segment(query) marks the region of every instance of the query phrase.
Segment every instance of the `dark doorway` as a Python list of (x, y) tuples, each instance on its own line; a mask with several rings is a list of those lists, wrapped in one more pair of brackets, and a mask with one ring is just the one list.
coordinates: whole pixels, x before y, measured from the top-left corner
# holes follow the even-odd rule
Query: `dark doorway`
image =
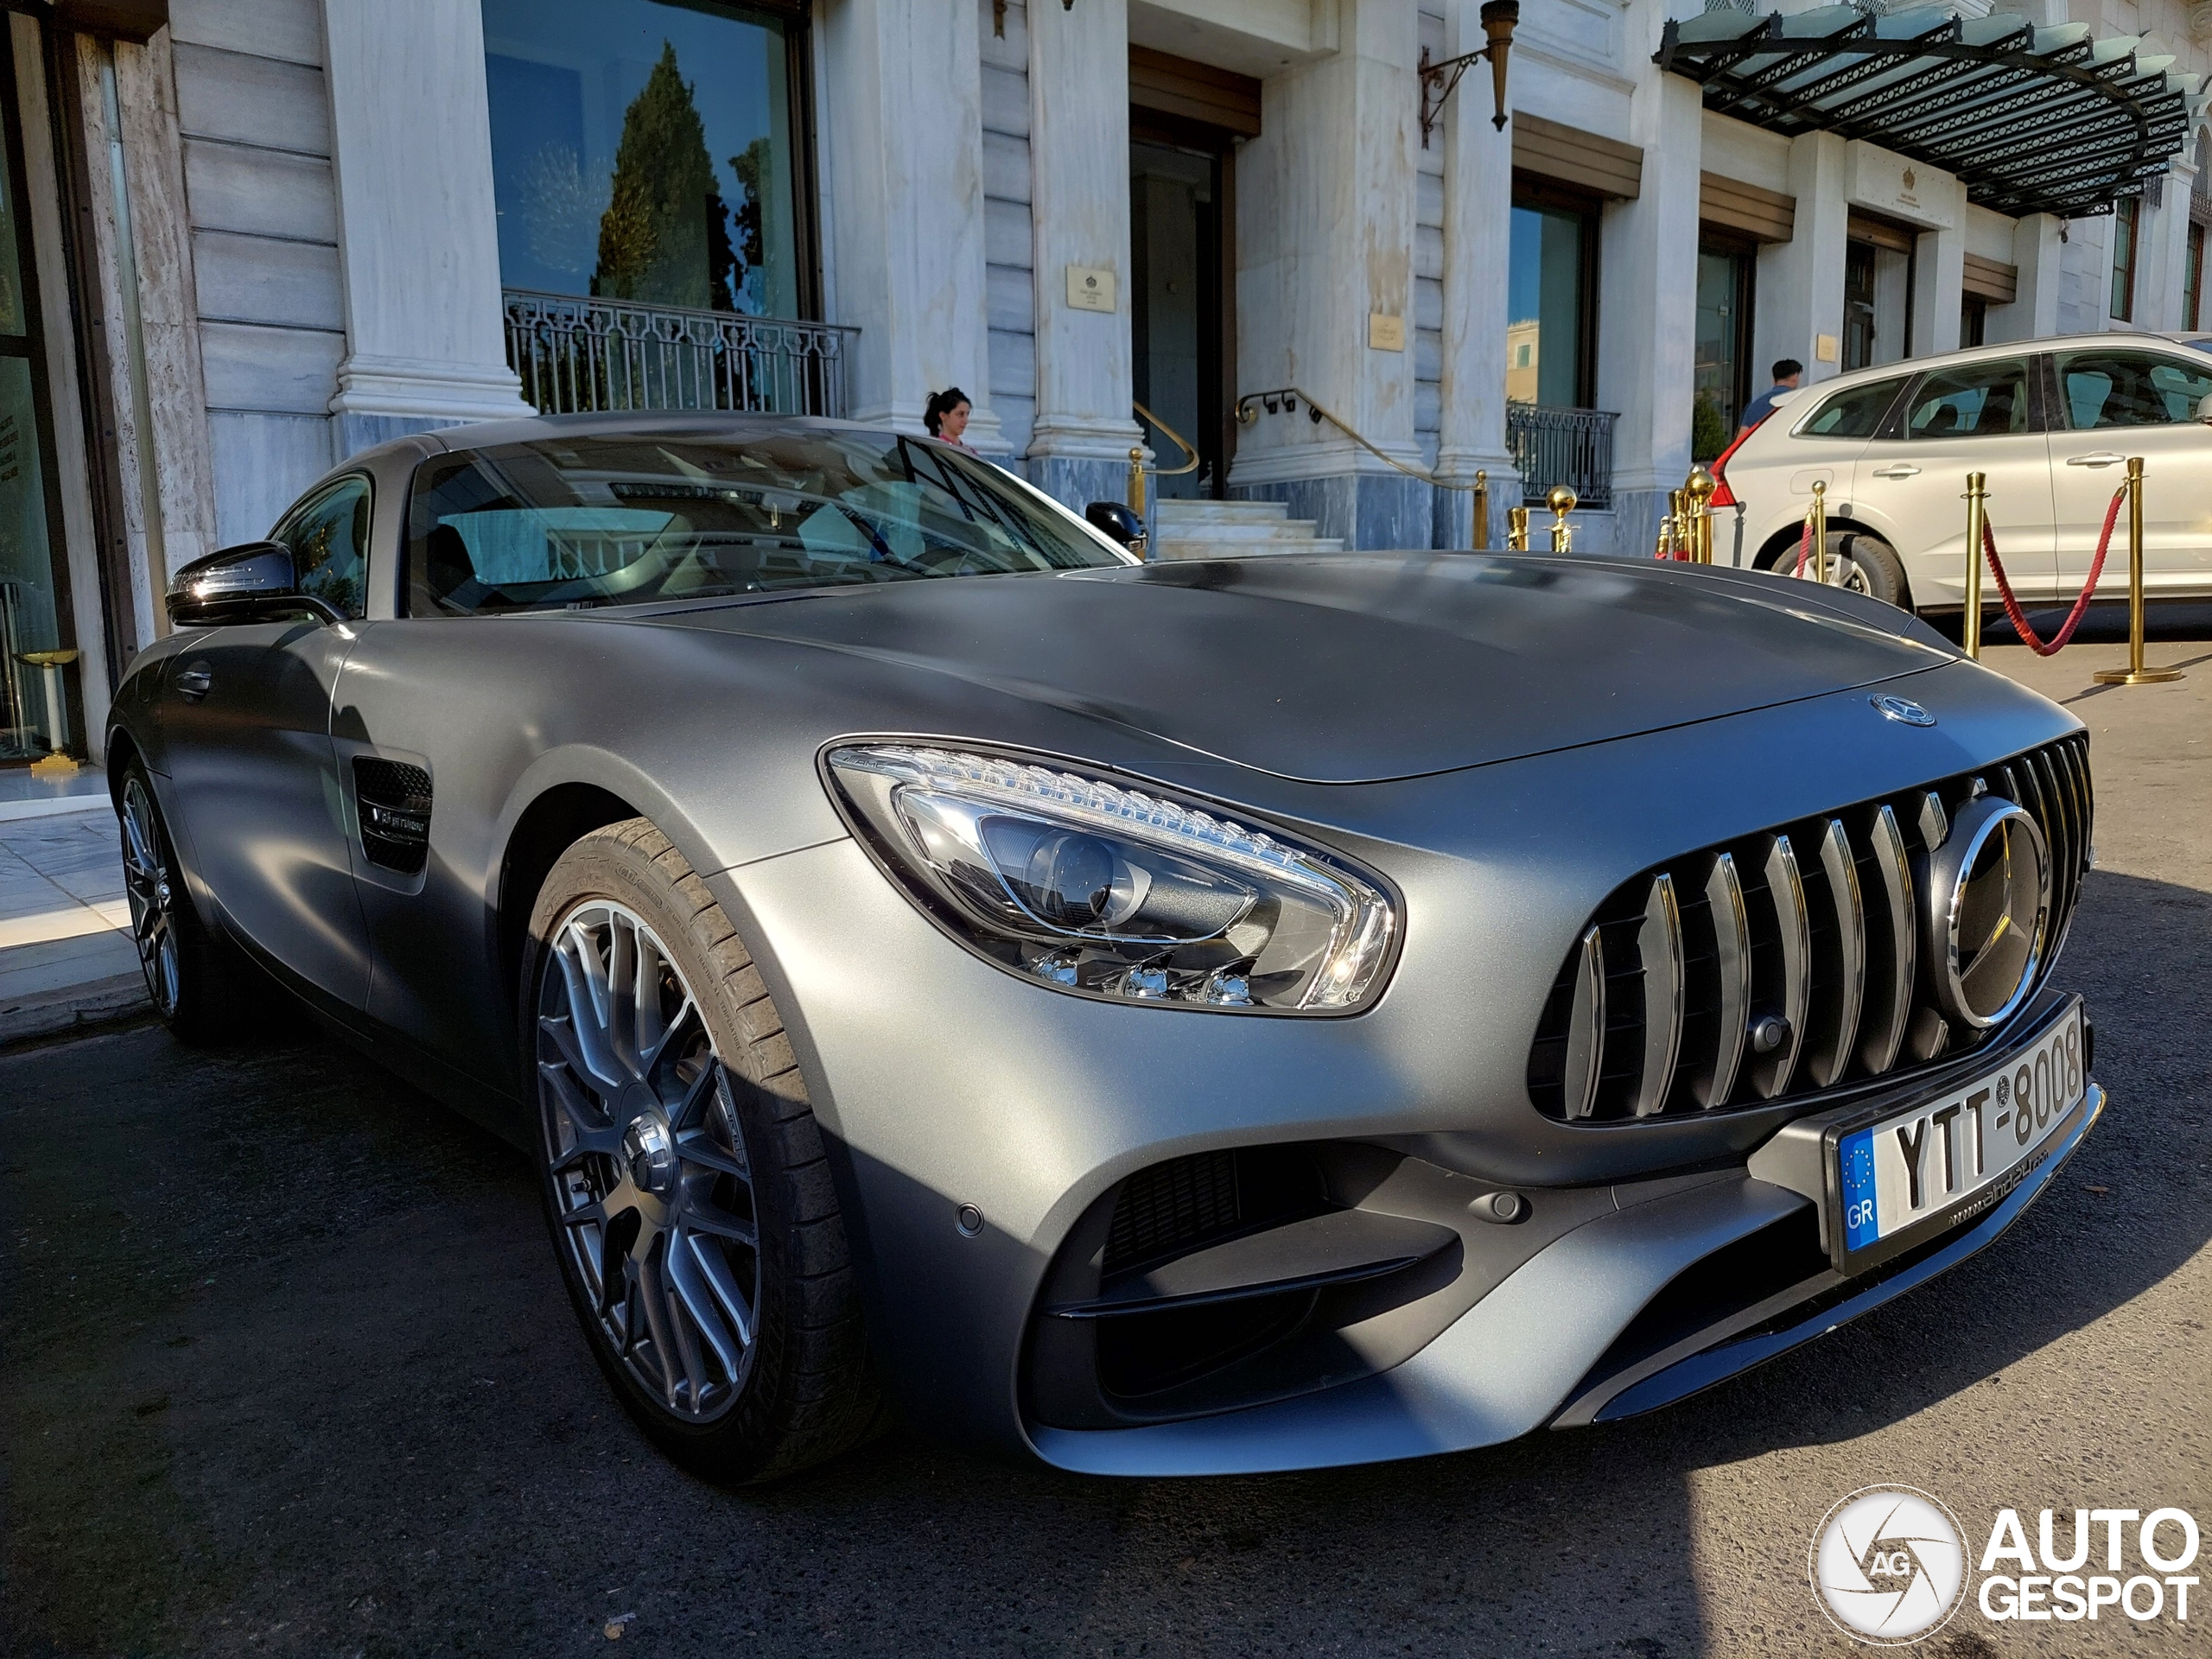
[(1202, 462), (1195, 473), (1164, 475), (1185, 459), (1169, 437), (1155, 429), (1146, 433), (1165, 474), (1155, 480), (1159, 496), (1179, 498), (1217, 497), (1222, 493), (1224, 392), (1223, 157), (1192, 149), (1139, 139), (1131, 145), (1131, 217), (1135, 397), (1136, 401), (1198, 448)]
[(1874, 362), (1877, 250), (1870, 244), (1853, 240), (1847, 244), (1844, 302), (1844, 336), (1842, 343), (1842, 370), (1847, 372), (1870, 365)]
[[(1156, 479), (1156, 493), (1171, 498), (1221, 499), (1236, 444), (1235, 156), (1236, 144), (1261, 131), (1262, 88), (1256, 79), (1134, 45), (1128, 53), (1131, 110), (1130, 202), (1134, 397), (1197, 449), (1201, 463), (1194, 472)], [(1165, 434), (1148, 429), (1145, 435), (1162, 467), (1173, 468), (1185, 458)]]

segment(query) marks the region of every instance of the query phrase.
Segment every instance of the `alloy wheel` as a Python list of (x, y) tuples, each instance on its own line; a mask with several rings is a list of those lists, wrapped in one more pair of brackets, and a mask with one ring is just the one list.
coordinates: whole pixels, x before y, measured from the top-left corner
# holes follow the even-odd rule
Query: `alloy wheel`
[(177, 899), (168, 874), (158, 813), (144, 779), (133, 774), (125, 785), (122, 827), (122, 853), (133, 939), (150, 995), (164, 1018), (175, 1016), (181, 995), (175, 908)]
[(743, 1392), (754, 1355), (761, 1272), (753, 1188), (730, 1077), (715, 1047), (696, 996), (660, 937), (632, 909), (596, 898), (573, 907), (557, 925), (540, 986), (537, 1054), (543, 1141), (562, 1247), (588, 1299), (601, 1337), (636, 1383), (669, 1414), (697, 1424), (721, 1417)]

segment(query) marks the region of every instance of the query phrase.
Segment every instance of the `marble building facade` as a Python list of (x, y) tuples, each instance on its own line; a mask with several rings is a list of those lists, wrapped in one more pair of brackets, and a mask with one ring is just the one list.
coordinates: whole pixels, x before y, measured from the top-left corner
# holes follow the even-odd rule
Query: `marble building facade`
[[(957, 384), (975, 401), (968, 442), (1071, 505), (1124, 493), (1133, 446), (1174, 457), (1134, 405), (1169, 411), (1205, 457), (1171, 492), (1274, 502), (1351, 549), (1470, 544), (1471, 480), (1488, 474), (1492, 524), (1520, 488), (1506, 441), (1509, 386), (1537, 387), (1522, 291), (1580, 283), (1573, 318), (1542, 334), (1556, 376), (1541, 400), (1611, 416), (1610, 508), (1578, 514), (1581, 551), (1647, 550), (1664, 496), (1690, 468), (1701, 397), (1724, 423), (1773, 359), (1797, 358), (1815, 380), (1842, 368), (1848, 341), (1872, 362), (2061, 331), (2194, 327), (2205, 211), (2193, 143), (2151, 192), (2129, 227), (2127, 315), (2113, 315), (2116, 219), (2008, 218), (1969, 204), (1959, 181), (1861, 140), (1777, 133), (1705, 111), (1697, 84), (1653, 62), (1667, 21), (1704, 11), (1706, 0), (1522, 0), (1503, 132), (1479, 65), (1424, 135), (1421, 65), (1481, 46), (1478, 0), (785, 0), (721, 9), (702, 3), (686, 13), (766, 18), (793, 46), (776, 126), (798, 196), (782, 234), (801, 276), (753, 289), (844, 329), (845, 412), (918, 430), (928, 393)], [(526, 411), (502, 333), (520, 211), (499, 132), (515, 11), (474, 0), (14, 0), (12, 114), (30, 196), (79, 207), (25, 219), (43, 295), (56, 558), (64, 563), (88, 730), (128, 651), (156, 632), (166, 574), (200, 551), (258, 535), (308, 482), (356, 448), (396, 432)], [(2043, 23), (2079, 21), (2201, 75), (2212, 65), (2212, 3), (2183, 0), (2014, 0)], [(694, 54), (682, 64), (713, 141), (717, 62)], [(1713, 391), (1713, 316), (1726, 315), (1729, 386)], [(1299, 400), (1233, 419), (1240, 397), (1277, 390)], [(1862, 233), (1885, 238), (1872, 265), (1850, 251)], [(1557, 232), (1556, 269), (1524, 244)]]

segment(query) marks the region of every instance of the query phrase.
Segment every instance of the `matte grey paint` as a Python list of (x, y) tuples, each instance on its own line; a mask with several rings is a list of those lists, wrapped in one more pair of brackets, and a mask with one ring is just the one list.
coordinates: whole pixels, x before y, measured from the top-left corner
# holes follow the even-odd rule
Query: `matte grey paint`
[[(1527, 1046), (1550, 983), (1597, 903), (1627, 877), (1690, 849), (1964, 770), (2079, 728), (2058, 707), (1961, 659), (1904, 614), (1839, 592), (1730, 570), (1461, 555), (1360, 555), (955, 581), (579, 613), (413, 620), (398, 614), (403, 512), (414, 461), (442, 448), (625, 424), (605, 417), (422, 434), (353, 460), (377, 481), (368, 618), (345, 626), (181, 632), (143, 653), (115, 705), (118, 734), (147, 756), (197, 902), (389, 1061), (521, 1136), (513, 998), (499, 953), (499, 872), (517, 823), (549, 789), (581, 782), (610, 791), (652, 820), (707, 880), (776, 995), (837, 1162), (884, 1368), (909, 1412), (929, 1427), (1007, 1448), (1030, 1445), (1016, 1389), (1021, 1335), (1053, 1249), (1082, 1211), (1122, 1176), (1166, 1158), (1218, 1146), (1340, 1137), (1377, 1141), (1524, 1193), (1537, 1217), (1606, 1188), (1668, 1192), (1567, 1234), (1417, 1357), (1368, 1382), (1106, 1446), (1040, 1437), (1036, 1449), (1069, 1466), (1185, 1471), (1359, 1460), (1514, 1434), (1541, 1421), (1646, 1299), (1681, 1266), (1804, 1199), (1742, 1173), (1751, 1150), (1818, 1100), (1604, 1128), (1549, 1122), (1527, 1099)], [(816, 775), (825, 744), (867, 735), (916, 735), (1024, 747), (1176, 785), (1339, 849), (1384, 874), (1404, 899), (1402, 956), (1380, 1003), (1358, 1017), (1285, 1020), (1078, 1000), (1019, 979), (957, 947), (912, 906), (847, 834)], [(350, 757), (365, 753), (425, 766), (435, 788), (428, 868), (412, 879), (368, 865), (359, 845)], [(1867, 704), (1879, 682), (1940, 715), (1929, 730), (1882, 720)], [(213, 689), (189, 709), (173, 694), (175, 674), (205, 658)], [(656, 430), (745, 431), (720, 417), (669, 417)], [(1506, 1252), (1543, 1236), (1527, 1225), (1487, 1229)], [(955, 1224), (965, 1205), (987, 1218), (974, 1237)]]

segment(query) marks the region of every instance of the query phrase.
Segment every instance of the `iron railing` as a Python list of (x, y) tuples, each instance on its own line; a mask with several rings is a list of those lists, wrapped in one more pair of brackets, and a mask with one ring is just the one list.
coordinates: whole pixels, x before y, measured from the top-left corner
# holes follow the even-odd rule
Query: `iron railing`
[(827, 324), (509, 289), (503, 293), (506, 352), (527, 400), (544, 413), (661, 410), (724, 410), (842, 417), (846, 412), (844, 358), (848, 341), (858, 330)]
[(1541, 504), (1553, 486), (1563, 484), (1573, 490), (1582, 508), (1607, 509), (1611, 505), (1613, 440), (1618, 413), (1591, 410), (1541, 406), (1510, 400), (1507, 405), (1507, 446), (1522, 480), (1523, 502)]

